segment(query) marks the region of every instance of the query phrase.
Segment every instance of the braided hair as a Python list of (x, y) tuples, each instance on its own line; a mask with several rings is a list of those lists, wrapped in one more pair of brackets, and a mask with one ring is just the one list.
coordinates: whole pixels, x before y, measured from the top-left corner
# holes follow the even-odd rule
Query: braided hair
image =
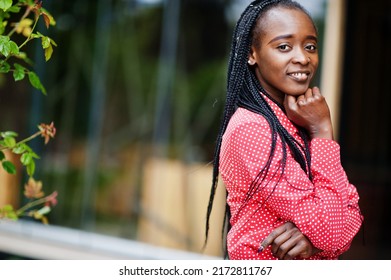
[[(257, 46), (261, 24), (257, 24), (266, 12), (276, 7), (281, 7), (300, 10), (307, 14), (310, 19), (310, 15), (301, 5), (294, 1), (288, 0), (257, 0), (250, 3), (244, 11), (238, 21), (235, 28), (232, 40), (231, 49), (228, 66), (227, 88), (226, 101), (222, 120), (216, 142), (213, 165), (213, 176), (209, 202), (207, 209), (205, 240), (205, 246), (208, 238), (210, 217), (212, 211), (213, 203), (218, 183), (220, 152), (223, 135), (228, 125), (230, 119), (238, 107), (241, 107), (261, 115), (266, 119), (271, 129), (271, 138), (272, 142), (269, 159), (253, 181), (241, 206), (239, 212), (259, 189), (260, 185), (266, 177), (276, 150), (277, 137), (280, 137), (282, 144), (282, 159), (279, 170), (281, 175), (275, 184), (274, 189), (275, 189), (284, 171), (287, 158), (287, 146), (295, 159), (312, 181), (312, 176), (310, 167), (311, 163), (309, 148), (309, 139), (305, 130), (299, 127), (299, 132), (304, 142), (304, 146), (298, 143), (281, 124), (273, 110), (260, 92), (276, 103), (284, 111), (283, 106), (274, 101), (272, 97), (267, 93), (258, 80), (252, 68), (247, 63), (252, 44)], [(231, 216), (228, 204), (226, 206), (223, 227), (223, 233), (231, 228), (229, 221)], [(263, 206), (261, 205), (258, 210)]]

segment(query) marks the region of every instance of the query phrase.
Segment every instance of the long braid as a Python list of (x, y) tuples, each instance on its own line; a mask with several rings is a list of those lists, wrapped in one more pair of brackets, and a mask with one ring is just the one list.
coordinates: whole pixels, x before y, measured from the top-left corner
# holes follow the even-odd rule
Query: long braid
[[(252, 43), (254, 27), (259, 18), (268, 10), (275, 6), (280, 5), (290, 8), (300, 9), (308, 14), (300, 4), (289, 0), (256, 0), (249, 5), (242, 14), (236, 25), (232, 40), (230, 57), (228, 65), (227, 92), (224, 112), (215, 146), (212, 185), (207, 210), (205, 240), (205, 246), (208, 238), (210, 217), (218, 183), (220, 154), (222, 139), (230, 119), (238, 107), (242, 107), (265, 117), (268, 122), (271, 129), (272, 144), (269, 158), (265, 165), (253, 181), (239, 210), (243, 208), (253, 195), (259, 191), (259, 187), (265, 178), (271, 164), (276, 149), (277, 137), (278, 135), (282, 142), (283, 156), (280, 167), (280, 179), (283, 173), (286, 163), (288, 146), (294, 158), (308, 175), (311, 180), (312, 178), (310, 166), (311, 165), (308, 138), (304, 130), (300, 128), (300, 133), (305, 143), (304, 148), (293, 138), (281, 124), (274, 112), (268, 103), (260, 93), (261, 92), (270, 98), (267, 92), (264, 90), (247, 63), (248, 57)], [(224, 218), (223, 230), (230, 229), (230, 225), (229, 221), (231, 217), (228, 205), (226, 205), (226, 214)]]
[[(238, 93), (241, 89), (246, 71), (246, 67), (242, 65), (247, 63), (248, 55), (250, 48), (250, 42), (251, 38), (245, 34), (250, 34), (259, 12), (251, 12), (256, 2), (260, 1), (254, 1), (252, 5), (251, 3), (242, 14), (236, 25), (232, 40), (230, 56), (228, 66), (227, 92), (223, 118), (216, 142), (214, 155), (213, 176), (209, 202), (207, 210), (205, 247), (208, 237), (210, 216), (212, 211), (215, 194), (218, 183), (219, 165), (220, 153), (222, 138), (231, 117), (235, 111), (238, 97)], [(265, 3), (272, 2), (276, 2), (274, 1), (265, 1)], [(259, 6), (258, 11), (262, 10)]]

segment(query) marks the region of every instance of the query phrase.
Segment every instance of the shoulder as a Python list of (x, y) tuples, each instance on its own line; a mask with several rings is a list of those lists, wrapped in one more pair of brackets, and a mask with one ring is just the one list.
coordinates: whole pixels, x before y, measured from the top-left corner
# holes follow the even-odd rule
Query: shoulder
[[(223, 137), (221, 145), (219, 169), (225, 183), (230, 186), (234, 182), (238, 183), (241, 180), (250, 186), (251, 182), (247, 178), (252, 178), (257, 175), (269, 159), (273, 143), (272, 135), (270, 126), (267, 120), (263, 116), (242, 108), (239, 108), (231, 118)], [(274, 143), (276, 146), (280, 142), (277, 137), (277, 143)], [(279, 154), (273, 158), (278, 159)]]
[(269, 130), (270, 134), (270, 128), (268, 123), (266, 119), (262, 115), (255, 113), (243, 108), (238, 108), (231, 118), (227, 127), (225, 135), (229, 135), (239, 133), (248, 132), (265, 131), (265, 129)]
[(238, 108), (232, 117), (223, 136), (222, 147), (223, 150), (231, 148), (237, 153), (243, 151), (250, 151), (256, 149), (269, 149), (271, 142), (271, 131), (269, 123), (263, 116), (242, 108)]

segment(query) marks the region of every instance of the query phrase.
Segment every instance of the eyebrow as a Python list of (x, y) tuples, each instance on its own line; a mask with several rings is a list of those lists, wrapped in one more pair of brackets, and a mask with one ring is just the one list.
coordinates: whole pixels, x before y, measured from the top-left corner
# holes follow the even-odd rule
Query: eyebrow
[[(295, 37), (291, 34), (284, 34), (286, 35), (281, 35), (276, 37), (271, 40), (268, 44), (272, 43), (281, 39), (289, 39)], [(317, 42), (318, 41), (317, 37), (312, 35), (308, 35), (307, 37), (306, 35), (306, 39), (308, 39), (313, 40)]]

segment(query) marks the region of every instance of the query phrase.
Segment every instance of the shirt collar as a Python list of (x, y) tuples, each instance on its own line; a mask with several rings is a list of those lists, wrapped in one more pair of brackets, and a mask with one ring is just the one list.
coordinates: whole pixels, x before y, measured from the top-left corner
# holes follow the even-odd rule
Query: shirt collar
[(285, 112), (281, 109), (279, 105), (278, 105), (266, 95), (262, 93), (261, 92), (262, 95), (268, 103), (276, 115), (278, 119), (282, 125), (288, 132), (290, 134), (296, 138), (299, 133), (297, 126), (291, 121), (288, 118)]

